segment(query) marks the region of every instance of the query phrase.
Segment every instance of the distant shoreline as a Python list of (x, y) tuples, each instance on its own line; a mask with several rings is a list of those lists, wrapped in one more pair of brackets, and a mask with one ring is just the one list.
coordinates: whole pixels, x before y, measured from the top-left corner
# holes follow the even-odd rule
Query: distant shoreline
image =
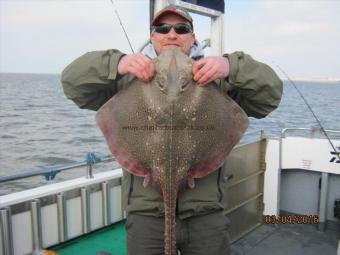
[[(307, 79), (299, 79), (301, 78), (293, 79), (295, 78), (291, 79), (296, 82), (303, 82), (320, 83), (333, 83), (340, 84), (340, 79), (311, 79), (305, 78)], [(0, 75), (61, 75), (61, 73), (24, 73), (6, 72), (0, 72)], [(281, 78), (281, 80), (286, 81), (288, 81), (289, 80), (285, 78)]]
[(24, 73), (8, 72), (0, 72), (0, 75), (59, 75), (62, 73)]
[[(321, 79), (317, 80), (319, 79), (292, 79), (293, 81), (297, 82), (301, 82), (318, 83), (333, 83), (340, 84), (340, 80), (335, 80)], [(284, 81), (290, 81), (287, 79), (281, 79)]]

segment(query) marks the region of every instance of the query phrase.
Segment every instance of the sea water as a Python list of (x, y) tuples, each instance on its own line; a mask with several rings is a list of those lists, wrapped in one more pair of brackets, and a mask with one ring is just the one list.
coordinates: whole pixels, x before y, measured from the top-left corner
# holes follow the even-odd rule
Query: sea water
[[(108, 155), (109, 151), (102, 135), (96, 125), (94, 111), (80, 109), (70, 100), (66, 99), (60, 81), (60, 75), (36, 74), (2, 74), (0, 76), (0, 176), (9, 175), (22, 172), (31, 169), (74, 162), (83, 161), (87, 152), (94, 152), (100, 156)], [(283, 97), (280, 106), (265, 118), (261, 119), (250, 118), (250, 127), (248, 131), (263, 129), (266, 136), (279, 138), (282, 128), (318, 127), (316, 120), (293, 86), (285, 80)], [(308, 82), (296, 81), (295, 83), (306, 99), (325, 129), (335, 129), (340, 130), (340, 82)], [(48, 183), (42, 176), (0, 184), (0, 195), (7, 193), (41, 185)], [(60, 174), (55, 178), (54, 182), (85, 175), (85, 167)], [(101, 171), (117, 167), (116, 163), (109, 163), (109, 166), (101, 167), (95, 167), (95, 171)], [(243, 142), (247, 142), (259, 138), (259, 133), (244, 137)]]

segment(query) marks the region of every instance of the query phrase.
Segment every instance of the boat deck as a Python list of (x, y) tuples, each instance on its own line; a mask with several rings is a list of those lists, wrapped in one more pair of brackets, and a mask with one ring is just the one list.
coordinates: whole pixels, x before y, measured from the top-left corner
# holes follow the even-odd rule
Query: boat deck
[(126, 222), (120, 222), (103, 229), (87, 235), (83, 237), (77, 238), (60, 245), (51, 248), (51, 250), (56, 251), (60, 255), (73, 255), (77, 254), (86, 255), (93, 255), (100, 254), (104, 255), (108, 254), (117, 255), (126, 255), (125, 223)]
[(278, 226), (264, 224), (255, 230), (249, 233), (239, 240), (233, 243), (231, 255), (239, 255), (243, 254), (252, 255), (302, 255), (300, 254), (309, 255), (318, 255), (322, 254), (335, 255), (337, 251), (338, 243), (340, 239), (340, 226), (334, 226), (333, 228), (329, 228), (324, 232), (318, 231), (316, 225), (292, 224), (281, 224)]
[[(286, 224), (282, 224), (278, 226), (270, 225), (262, 225), (242, 238), (232, 244), (231, 251), (231, 255), (239, 255), (243, 254), (252, 255), (282, 255), (299, 255), (303, 254), (308, 255), (314, 255), (327, 254), (331, 255), (336, 254), (339, 240), (340, 240), (340, 224), (331, 228), (327, 228), (325, 232), (318, 231), (316, 225)], [(124, 223), (121, 222), (103, 230), (98, 231), (81, 238), (73, 240), (58, 246), (52, 248), (61, 255), (72, 255), (76, 254), (89, 255), (94, 255), (98, 254), (105, 255), (126, 255), (125, 238), (125, 232)]]

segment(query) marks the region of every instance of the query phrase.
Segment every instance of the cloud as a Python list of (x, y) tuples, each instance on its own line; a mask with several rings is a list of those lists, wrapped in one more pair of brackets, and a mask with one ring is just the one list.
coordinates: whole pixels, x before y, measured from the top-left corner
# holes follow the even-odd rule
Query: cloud
[[(118, 20), (114, 13), (114, 9), (110, 1), (88, 1), (1, 1), (0, 6), (2, 10), (0, 24), (1, 35), (0, 48), (1, 53), (0, 66), (0, 71), (23, 72), (60, 72), (64, 66), (78, 56), (88, 51), (112, 48), (117, 48), (129, 53), (130, 49), (125, 38)], [(148, 39), (148, 26), (144, 25), (148, 23), (148, 7), (145, 0), (140, 1), (131, 1), (125, 5), (123, 1), (115, 1), (118, 9), (133, 45), (136, 51)]]
[[(274, 62), (280, 64), (292, 77), (339, 77), (340, 39), (340, 2), (335, 0), (324, 1), (312, 0), (308, 1), (298, 0), (283, 1), (277, 0), (238, 1), (226, 1), (225, 28), (225, 49), (229, 52), (237, 50), (242, 50), (250, 54), (256, 59), (270, 64)], [(88, 51), (112, 48), (117, 48), (129, 54), (130, 50), (112, 6), (109, 0), (57, 1), (40, 1), (36, 0), (18, 1), (8, 1), (0, 0), (0, 71), (23, 72), (50, 72), (59, 73), (71, 60)], [(149, 10), (147, 0), (114, 0), (135, 51), (148, 39)], [(209, 18), (193, 15), (195, 28), (198, 38), (202, 40), (210, 36), (208, 30), (210, 23)]]
[[(288, 73), (295, 77), (339, 77), (340, 75), (337, 63), (340, 56), (340, 51), (338, 45), (340, 45), (340, 35), (338, 31), (340, 30), (340, 3), (337, 1), (256, 1), (252, 11), (248, 12), (248, 16), (239, 19), (230, 19), (226, 18), (227, 22), (226, 40), (229, 50), (243, 49), (251, 54), (255, 57), (269, 63), (275, 62), (280, 63), (286, 68)], [(327, 51), (332, 54), (326, 54)]]

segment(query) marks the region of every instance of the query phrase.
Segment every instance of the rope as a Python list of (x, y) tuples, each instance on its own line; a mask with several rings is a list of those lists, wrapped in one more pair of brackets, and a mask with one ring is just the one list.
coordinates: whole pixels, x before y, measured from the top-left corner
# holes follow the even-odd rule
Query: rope
[(89, 152), (86, 154), (86, 158), (85, 160), (88, 165), (92, 165), (98, 163), (102, 161), (102, 158), (98, 156), (93, 152)]

